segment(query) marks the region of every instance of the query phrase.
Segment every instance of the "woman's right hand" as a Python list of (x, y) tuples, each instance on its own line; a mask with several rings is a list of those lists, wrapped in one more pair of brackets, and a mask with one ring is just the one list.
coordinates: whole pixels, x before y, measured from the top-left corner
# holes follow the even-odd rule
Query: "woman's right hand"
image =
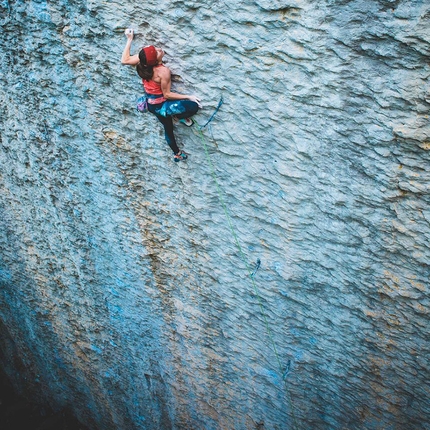
[(202, 108), (202, 106), (200, 102), (200, 99), (193, 95), (192, 95), (188, 97), (189, 100), (194, 102), (197, 103), (198, 107), (201, 108)]

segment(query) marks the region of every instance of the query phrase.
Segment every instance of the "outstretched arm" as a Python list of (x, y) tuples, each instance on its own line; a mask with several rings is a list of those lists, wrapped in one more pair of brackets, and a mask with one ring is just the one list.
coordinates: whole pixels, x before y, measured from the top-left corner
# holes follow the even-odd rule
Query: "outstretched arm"
[(127, 29), (125, 33), (126, 34), (127, 40), (125, 47), (123, 51), (121, 59), (121, 63), (124, 65), (130, 65), (134, 66), (138, 64), (139, 64), (139, 59), (138, 55), (130, 55), (130, 51), (131, 45), (134, 35), (132, 28), (128, 33)]
[(159, 73), (161, 80), (161, 87), (163, 94), (164, 98), (168, 100), (182, 100), (187, 99), (191, 101), (196, 102), (200, 108), (202, 107), (200, 103), (200, 99), (193, 95), (186, 95), (175, 93), (171, 91), (171, 71), (167, 68), (162, 68)]

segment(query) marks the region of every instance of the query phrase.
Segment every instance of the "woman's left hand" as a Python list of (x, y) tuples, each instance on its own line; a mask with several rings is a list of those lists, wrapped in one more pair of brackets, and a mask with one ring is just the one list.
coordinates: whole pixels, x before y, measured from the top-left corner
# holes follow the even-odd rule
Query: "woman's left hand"
[(132, 40), (133, 40), (134, 34), (134, 30), (131, 28), (129, 28), (125, 30), (124, 34), (126, 35), (127, 39)]

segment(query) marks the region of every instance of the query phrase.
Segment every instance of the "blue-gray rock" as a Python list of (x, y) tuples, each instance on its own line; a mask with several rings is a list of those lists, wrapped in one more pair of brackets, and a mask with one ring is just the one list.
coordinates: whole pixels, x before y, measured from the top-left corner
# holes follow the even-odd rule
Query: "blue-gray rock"
[[(60, 2), (7, 0), (0, 3), (0, 92), (1, 112), (0, 237), (0, 362), (17, 387), (49, 403), (56, 410), (68, 408), (92, 429), (430, 429), (429, 364), (430, 156), (429, 106), (430, 6), (427, 1), (347, 1), (267, 0), (204, 3), (195, 1)], [(201, 126), (211, 117), (222, 95), (225, 102), (201, 135), (197, 128), (176, 127), (178, 142), (190, 154), (187, 162), (175, 164), (155, 116), (136, 113), (135, 102), (143, 91), (136, 72), (120, 64), (127, 26), (136, 30), (133, 52), (150, 42), (165, 49), (167, 64), (182, 79), (174, 84), (177, 91), (198, 94), (205, 108), (194, 118)]]

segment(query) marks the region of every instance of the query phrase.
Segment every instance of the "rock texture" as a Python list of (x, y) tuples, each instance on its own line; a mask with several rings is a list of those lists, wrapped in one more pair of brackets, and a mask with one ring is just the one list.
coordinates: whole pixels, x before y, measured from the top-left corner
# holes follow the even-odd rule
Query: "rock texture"
[[(426, 0), (336, 0), (175, 1), (88, 1), (4, 0), (0, 5), (1, 46), (0, 77), (1, 124), (0, 183), (0, 280), (1, 362), (16, 386), (49, 402), (54, 409), (69, 408), (84, 424), (94, 429), (430, 429), (429, 382), (429, 288), (430, 234), (429, 105), (430, 6)], [(200, 125), (207, 121), (222, 95), (225, 102), (201, 137), (197, 130), (177, 125), (177, 138), (190, 155), (188, 162), (175, 164), (154, 116), (137, 114), (133, 106), (142, 89), (136, 73), (119, 62), (125, 39), (122, 31), (129, 26), (136, 28), (134, 51), (150, 42), (165, 49), (168, 66), (182, 78), (175, 90), (200, 95), (204, 108), (195, 118)]]

